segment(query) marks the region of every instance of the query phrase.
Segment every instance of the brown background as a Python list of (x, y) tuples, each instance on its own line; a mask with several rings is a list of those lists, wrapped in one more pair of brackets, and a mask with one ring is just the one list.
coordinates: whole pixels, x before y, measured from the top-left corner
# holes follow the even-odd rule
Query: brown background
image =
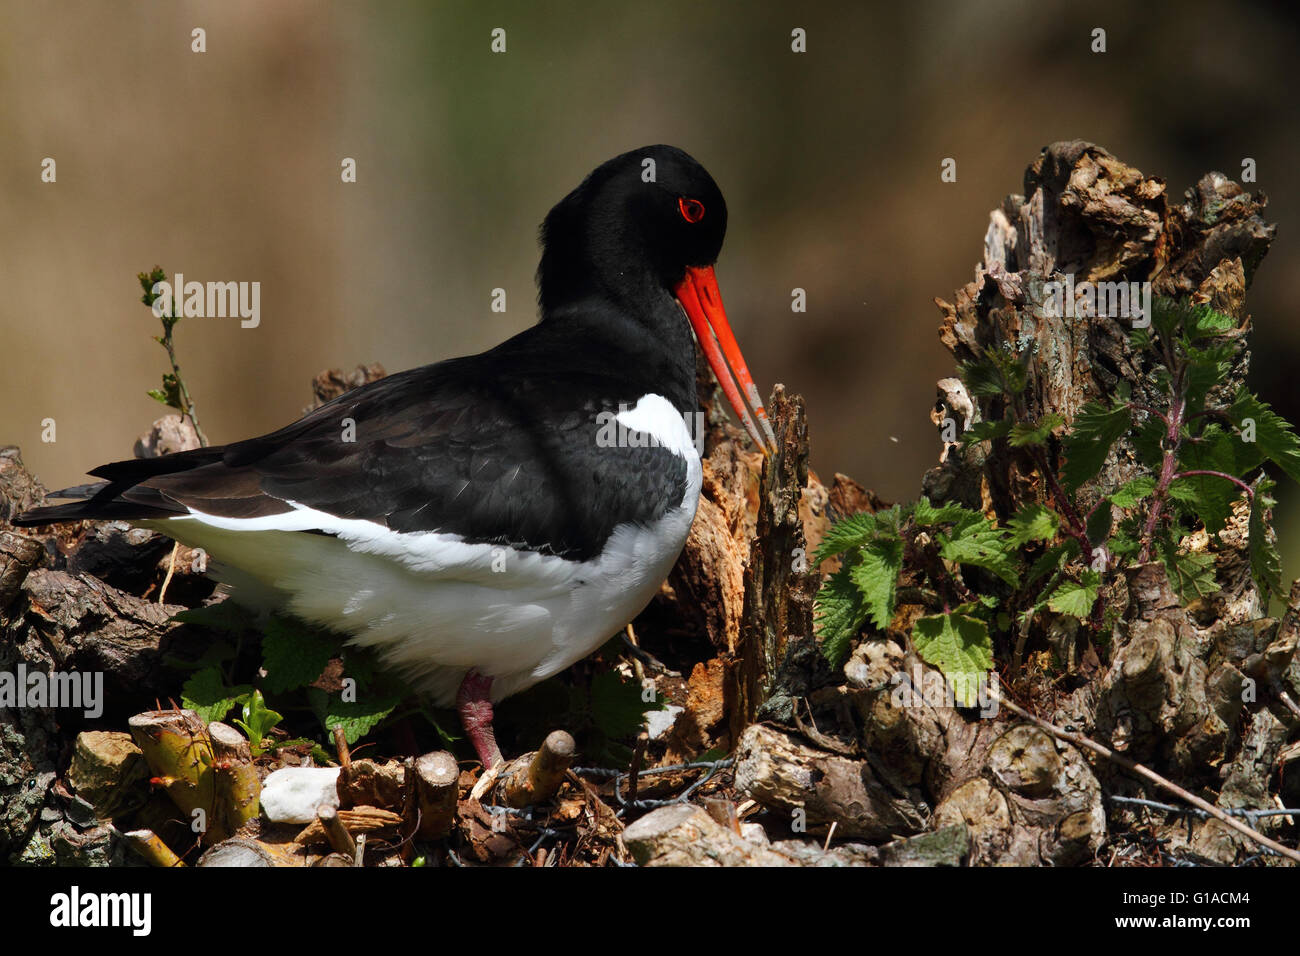
[[(1132, 5), (947, 1), (920, 5), (725, 3), (576, 3), (28, 2), (0, 2), (0, 322), (7, 361), (0, 383), (0, 441), (21, 444), (28, 464), (53, 488), (81, 481), (84, 468), (129, 455), (132, 441), (162, 410), (146, 395), (165, 367), (133, 275), (156, 264), (194, 279), (262, 282), (262, 326), (244, 331), (236, 318), (183, 320), (177, 331), (181, 360), (209, 437), (225, 442), (286, 424), (308, 400), (308, 381), (319, 368), (379, 360), (391, 371), (485, 348), (534, 321), (536, 228), (550, 206), (604, 158), (655, 141), (681, 145), (708, 166), (728, 198), (731, 228), (717, 272), (734, 326), (761, 386), (781, 381), (809, 398), (814, 468), (847, 472), (890, 498), (911, 499), (939, 447), (927, 417), (935, 379), (950, 373), (932, 300), (971, 278), (990, 208), (1021, 185), (1022, 170), (1048, 141), (1085, 137), (1168, 182), (1174, 198), (1209, 168), (1240, 177), (1242, 157), (1254, 157), (1280, 233), (1248, 300), (1257, 324), (1254, 385), (1294, 421), (1300, 417), (1293, 362), (1299, 348), (1300, 255), (1294, 57), (1300, 38), (1295, 13), (1251, 3), (1230, 12), (1203, 0)], [(1282, 543), (1300, 574), (1299, 495), (1283, 499)], [(340, 183), (340, 159), (357, 159), (359, 183)], [(1092, 27), (1108, 30), (1108, 53), (1089, 52)], [(490, 30), (506, 28), (508, 53), (490, 53)], [(44, 156), (58, 160), (58, 183), (39, 181)], [(790, 313), (793, 287), (807, 289), (808, 313)], [(791, 28), (807, 30), (808, 53), (790, 52)], [(508, 312), (490, 312), (491, 289), (507, 289)], [(939, 181), (942, 158), (957, 159), (957, 183)], [(207, 29), (207, 53), (189, 51), (193, 27)], [(57, 442), (41, 444), (41, 419), (57, 420)]]

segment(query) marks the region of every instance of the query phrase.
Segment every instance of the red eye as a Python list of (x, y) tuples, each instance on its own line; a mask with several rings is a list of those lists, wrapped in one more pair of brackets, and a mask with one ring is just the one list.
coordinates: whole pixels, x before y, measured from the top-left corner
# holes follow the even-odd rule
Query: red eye
[(683, 218), (689, 223), (698, 223), (704, 217), (705, 209), (702, 203), (695, 199), (679, 198), (678, 203), (680, 212)]

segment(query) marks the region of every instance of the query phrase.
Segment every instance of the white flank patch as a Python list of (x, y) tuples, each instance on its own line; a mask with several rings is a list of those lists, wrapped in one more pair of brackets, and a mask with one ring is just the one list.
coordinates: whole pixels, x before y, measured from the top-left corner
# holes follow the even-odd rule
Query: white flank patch
[(618, 412), (616, 419), (628, 429), (648, 434), (662, 447), (687, 460), (689, 469), (691, 459), (695, 458), (695, 466), (698, 467), (698, 453), (682, 414), (665, 398), (656, 394), (649, 394), (642, 397), (634, 408)]

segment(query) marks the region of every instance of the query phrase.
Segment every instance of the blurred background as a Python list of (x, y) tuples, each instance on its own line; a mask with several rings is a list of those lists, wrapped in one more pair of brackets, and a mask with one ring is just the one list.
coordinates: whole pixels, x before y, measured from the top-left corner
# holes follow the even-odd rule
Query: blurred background
[[(590, 3), (208, 2), (0, 2), (0, 327), (6, 362), (0, 380), (0, 443), (21, 444), (27, 465), (52, 489), (80, 482), (86, 468), (123, 457), (163, 409), (147, 396), (167, 366), (134, 275), (157, 264), (193, 279), (261, 282), (261, 326), (243, 330), (237, 318), (183, 319), (176, 332), (180, 361), (209, 439), (221, 443), (273, 429), (298, 416), (318, 369), (377, 361), (392, 371), (486, 348), (535, 321), (536, 229), (548, 209), (604, 158), (658, 141), (685, 147), (713, 173), (729, 201), (729, 232), (717, 273), (734, 327), (762, 389), (780, 381), (808, 398), (814, 467), (827, 478), (841, 470), (890, 499), (912, 499), (940, 447), (929, 417), (936, 379), (952, 373), (933, 302), (972, 278), (990, 208), (1021, 187), (1024, 168), (1054, 139), (1088, 138), (1168, 185), (1172, 202), (1206, 170), (1240, 179), (1243, 157), (1253, 157), (1279, 233), (1247, 299), (1255, 321), (1253, 386), (1292, 421), (1300, 421), (1294, 362), (1300, 353), (1300, 189), (1296, 177), (1300, 140), (1292, 72), (1300, 35), (1296, 7), (1175, 0), (1142, 4), (943, 0), (920, 4), (721, 2)], [(1300, 574), (1300, 494), (1286, 484), (1278, 518), (1289, 578)], [(1092, 28), (1107, 30), (1107, 53), (1090, 53)], [(807, 290), (807, 313), (790, 313), (792, 288)], [(357, 160), (357, 183), (340, 182), (343, 157)], [(57, 183), (40, 182), (43, 158), (57, 160)], [(939, 181), (944, 157), (957, 160), (957, 182)], [(791, 52), (793, 28), (806, 30), (807, 53)], [(492, 29), (506, 30), (506, 53), (490, 51)], [(490, 311), (495, 287), (507, 291), (507, 312)], [(190, 52), (194, 28), (206, 30), (206, 53)], [(56, 442), (41, 442), (44, 418), (57, 421)]]

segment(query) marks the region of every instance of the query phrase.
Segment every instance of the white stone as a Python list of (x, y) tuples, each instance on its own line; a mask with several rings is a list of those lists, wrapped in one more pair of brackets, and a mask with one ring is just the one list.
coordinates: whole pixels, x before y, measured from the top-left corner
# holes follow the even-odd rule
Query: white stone
[(337, 780), (340, 768), (282, 768), (269, 775), (263, 782), (260, 799), (261, 811), (270, 822), (307, 824), (315, 819), (317, 807), (323, 803), (338, 808)]
[(671, 730), (678, 715), (684, 711), (683, 707), (669, 704), (664, 710), (651, 711), (646, 714), (646, 721), (645, 725), (650, 738), (656, 740)]

